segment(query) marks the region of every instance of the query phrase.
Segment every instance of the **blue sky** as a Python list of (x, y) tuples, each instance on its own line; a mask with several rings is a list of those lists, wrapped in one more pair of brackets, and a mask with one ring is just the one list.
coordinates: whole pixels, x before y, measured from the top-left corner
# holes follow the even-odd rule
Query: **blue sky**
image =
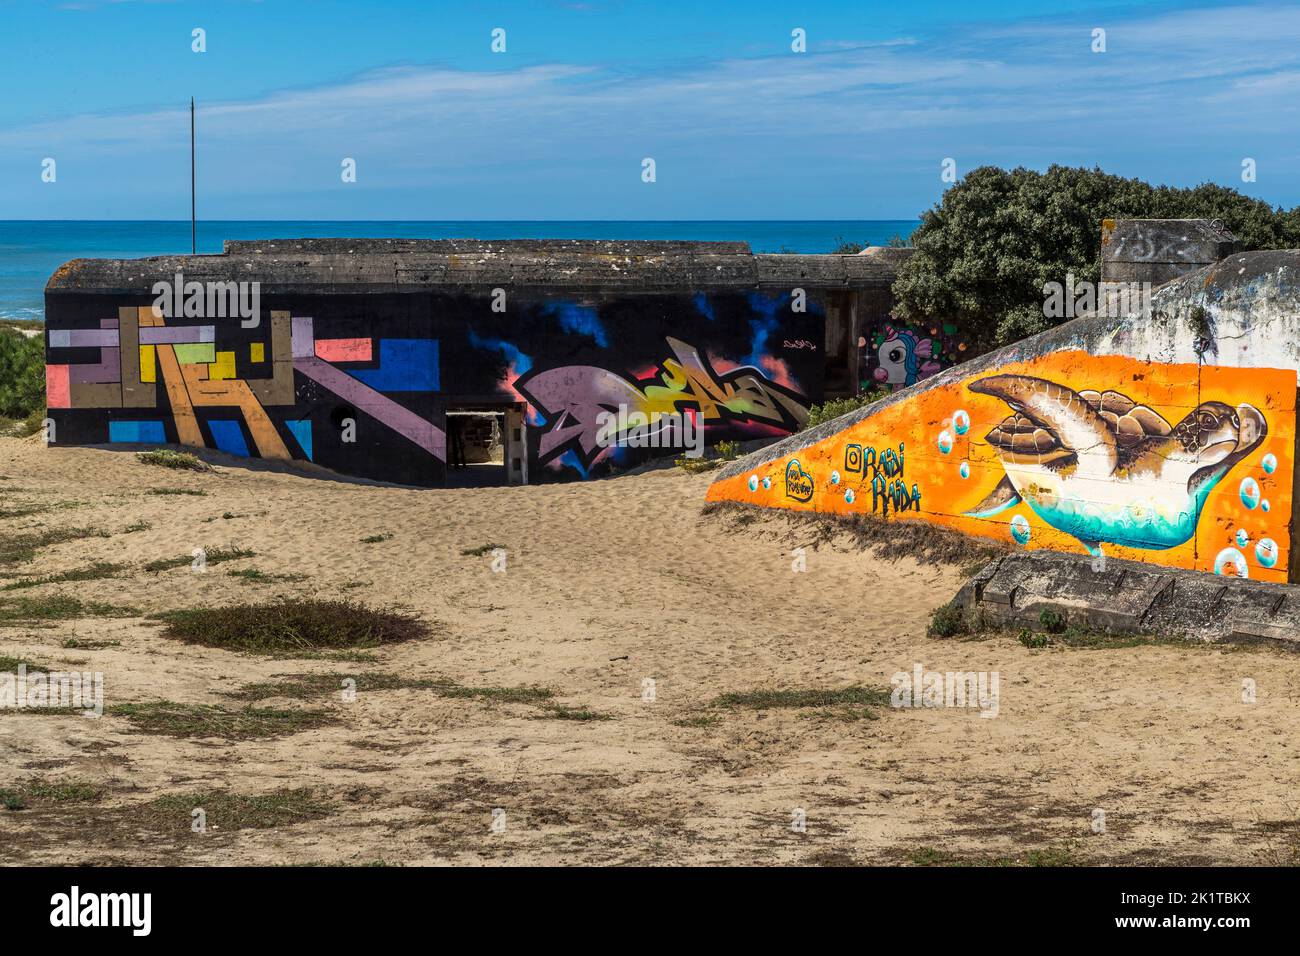
[[(1215, 181), (1282, 206), (1300, 205), (1300, 6), (992, 0), (910, 3), (633, 2), (390, 2), (277, 0), (188, 3), (135, 0), (0, 1), (0, 218), (188, 218), (188, 97), (199, 99), (200, 215), (209, 219), (809, 219), (912, 218), (942, 195), (941, 160), (955, 158), (959, 173), (979, 165), (1091, 165), (1173, 186)], [(808, 52), (791, 52), (791, 29), (807, 30)], [(491, 30), (505, 28), (507, 53), (491, 53)], [(357, 182), (340, 181), (344, 157), (357, 160)], [(192, 29), (206, 30), (207, 53), (191, 52)], [(640, 180), (645, 156), (656, 159), (657, 182)], [(57, 182), (40, 181), (45, 157), (57, 161)], [(1093, 29), (1106, 29), (1106, 53), (1091, 52)], [(1257, 182), (1241, 182), (1241, 162), (1257, 162)]]

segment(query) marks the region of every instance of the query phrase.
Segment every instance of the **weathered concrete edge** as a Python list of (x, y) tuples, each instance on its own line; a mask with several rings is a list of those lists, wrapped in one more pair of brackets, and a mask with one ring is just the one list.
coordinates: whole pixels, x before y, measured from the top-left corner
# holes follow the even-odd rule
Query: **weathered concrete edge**
[(156, 283), (184, 273), (186, 280), (259, 282), (264, 294), (312, 293), (361, 294), (482, 289), (484, 285), (516, 288), (680, 293), (713, 288), (792, 288), (802, 284), (812, 288), (885, 288), (897, 275), (897, 263), (889, 258), (833, 254), (752, 254), (744, 244), (541, 241), (473, 242), (457, 240), (282, 240), (271, 242), (230, 242), (222, 255), (162, 256), (137, 259), (76, 259), (59, 266), (46, 285), (46, 293), (144, 294)]
[[(986, 619), (1005, 626), (1036, 625), (1040, 610), (1051, 608), (1063, 612), (1067, 622), (1119, 633), (1143, 633), (1199, 639), (1209, 642), (1267, 644), (1300, 652), (1300, 586), (1250, 580), (1121, 559), (1109, 559), (1099, 571), (1090, 557), (1046, 550), (1009, 553), (991, 561), (960, 588), (952, 603), (969, 610), (978, 610)], [(1116, 609), (1120, 593), (1131, 599), (1132, 613)], [(1140, 588), (1125, 590), (1125, 581), (1141, 580)], [(1074, 600), (1062, 599), (1062, 591), (1073, 592)]]

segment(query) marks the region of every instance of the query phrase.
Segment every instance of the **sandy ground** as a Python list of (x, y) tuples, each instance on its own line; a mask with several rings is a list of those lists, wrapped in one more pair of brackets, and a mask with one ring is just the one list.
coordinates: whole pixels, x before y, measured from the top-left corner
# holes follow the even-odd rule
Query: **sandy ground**
[[(1294, 863), (1300, 843), (1300, 657), (1276, 651), (1162, 647), (1095, 650), (1027, 649), (1009, 635), (968, 642), (926, 638), (926, 621), (963, 580), (958, 566), (922, 566), (905, 552), (860, 551), (837, 539), (807, 550), (805, 573), (793, 572), (791, 548), (811, 543), (814, 529), (782, 518), (700, 514), (708, 479), (667, 468), (585, 484), (438, 491), (379, 487), (272, 469), (247, 470), (217, 456), (212, 474), (178, 473), (142, 464), (124, 451), (45, 448), (34, 440), (0, 439), (0, 511), (49, 510), (0, 520), (0, 538), (50, 527), (95, 527), (111, 534), (43, 548), (31, 563), (0, 568), (0, 582), (112, 560), (132, 567), (111, 579), (0, 592), (3, 600), (64, 594), (152, 611), (299, 595), (407, 606), (435, 624), (436, 638), (378, 650), (376, 663), (273, 659), (177, 644), (139, 616), (0, 627), (0, 654), (104, 673), (107, 704), (156, 699), (240, 707), (222, 692), (279, 675), (373, 671), (480, 686), (542, 686), (608, 720), (561, 720), (534, 706), (397, 689), (308, 702), (334, 712), (337, 724), (270, 739), (178, 738), (138, 732), (126, 718), (0, 711), (0, 789), (37, 780), (94, 784), (98, 798), (0, 810), (6, 863), (359, 864), (701, 864), (981, 862), (1002, 858), (1128, 863)], [(810, 709), (711, 708), (718, 694), (764, 688), (888, 687), (893, 673), (925, 669), (999, 672), (999, 715), (988, 720), (973, 709)], [(207, 833), (191, 833), (187, 794), (257, 795), (305, 787), (331, 808), (319, 818), (258, 829), (212, 815)], [(144, 562), (234, 544), (257, 554), (198, 574), (184, 568), (148, 574)], [(257, 584), (226, 573), (247, 566), (306, 579)], [(488, 544), (507, 546), (507, 570), (461, 551)], [(204, 497), (147, 495), (160, 486), (204, 489)], [(64, 648), (68, 639), (121, 643), (91, 650)], [(178, 794), (180, 808), (160, 813), (154, 800)], [(1257, 701), (1242, 701), (1244, 678), (1256, 681)], [(492, 832), (494, 807), (504, 812), (505, 832)], [(796, 807), (805, 810), (805, 832), (791, 826)], [(1095, 810), (1105, 811), (1105, 832), (1094, 833)]]

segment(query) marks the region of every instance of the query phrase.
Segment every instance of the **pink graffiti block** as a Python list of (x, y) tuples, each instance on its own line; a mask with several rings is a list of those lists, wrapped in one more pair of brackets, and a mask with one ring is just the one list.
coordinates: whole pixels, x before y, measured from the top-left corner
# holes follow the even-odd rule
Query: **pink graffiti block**
[(314, 341), (314, 325), (312, 317), (292, 317), (291, 322), (291, 358), (296, 359), (311, 358), (315, 356)]
[(70, 389), (69, 365), (59, 365), (47, 364), (46, 369), (47, 397), (47, 408), (71, 408)]
[(315, 341), (315, 353), (317, 357), (329, 362), (355, 362), (370, 361), (372, 357), (372, 340), (368, 338), (342, 338), (340, 339), (319, 339)]

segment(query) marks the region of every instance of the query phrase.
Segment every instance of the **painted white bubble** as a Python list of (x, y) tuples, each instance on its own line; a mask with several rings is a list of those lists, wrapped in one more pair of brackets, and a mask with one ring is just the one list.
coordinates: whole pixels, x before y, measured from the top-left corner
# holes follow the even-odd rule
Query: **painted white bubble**
[(1265, 512), (1269, 512), (1271, 508), (1271, 505), (1268, 499), (1263, 499), (1261, 502), (1261, 509)]
[(1256, 508), (1260, 502), (1260, 488), (1257, 481), (1253, 478), (1247, 477), (1242, 480), (1240, 485), (1239, 492), (1241, 500), (1247, 509), (1252, 510)]
[(1015, 515), (1011, 521), (1011, 533), (1014, 540), (1021, 545), (1026, 544), (1030, 540), (1031, 534), (1031, 528), (1026, 518), (1022, 515)]
[(1246, 547), (1249, 542), (1249, 536), (1245, 529), (1239, 529), (1236, 534), (1235, 538), (1236, 542), (1239, 547)]
[(1263, 568), (1273, 568), (1277, 563), (1279, 555), (1279, 550), (1275, 540), (1265, 537), (1257, 543), (1255, 550), (1256, 559)]
[(841, 478), (840, 474), (837, 470), (833, 470), (830, 476), (830, 483), (833, 485), (839, 485)]
[(748, 480), (748, 487), (751, 492), (757, 492), (759, 485), (759, 480), (757, 475), (751, 475)]
[(1272, 474), (1276, 469), (1278, 464), (1276, 456), (1271, 453), (1265, 455), (1261, 461), (1261, 466), (1266, 474)]
[(1244, 555), (1237, 548), (1228, 547), (1219, 552), (1215, 559), (1214, 566), (1214, 573), (1222, 575), (1230, 572), (1239, 577), (1249, 578), (1249, 569)]
[(766, 490), (770, 490), (772, 482), (770, 477), (764, 477), (761, 482), (762, 486)]
[(970, 429), (970, 418), (968, 413), (962, 409), (954, 413), (952, 420), (954, 429), (958, 435), (964, 435)]
[(952, 450), (954, 442), (953, 436), (948, 430), (944, 430), (939, 433), (937, 444), (939, 449), (942, 453), (947, 454)]
[(963, 461), (959, 467), (959, 473), (961, 478), (965, 479), (969, 478), (970, 472), (969, 461)]
[(844, 496), (845, 502), (848, 504), (852, 504), (856, 497), (854, 492), (851, 488), (846, 490)]

